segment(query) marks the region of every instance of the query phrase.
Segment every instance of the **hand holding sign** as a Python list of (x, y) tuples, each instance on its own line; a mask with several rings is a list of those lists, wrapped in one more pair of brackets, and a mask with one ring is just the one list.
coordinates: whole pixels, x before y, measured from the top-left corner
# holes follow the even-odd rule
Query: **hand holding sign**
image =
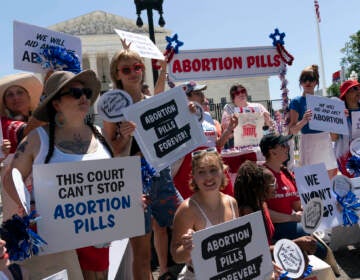
[(15, 168), (13, 168), (12, 171), (12, 176), (15, 187), (17, 191), (18, 195), (23, 207), (25, 210), (27, 215), (29, 215), (30, 211), (30, 194), (27, 189), (23, 181), (22, 176), (19, 170)]

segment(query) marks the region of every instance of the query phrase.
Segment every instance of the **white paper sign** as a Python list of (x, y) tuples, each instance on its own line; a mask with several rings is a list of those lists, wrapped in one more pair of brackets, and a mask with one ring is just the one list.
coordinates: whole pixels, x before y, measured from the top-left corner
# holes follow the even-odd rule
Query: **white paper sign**
[(191, 113), (188, 108), (188, 101), (182, 87), (176, 87), (167, 91), (132, 105), (124, 109), (123, 112), (125, 119), (132, 121), (136, 124), (136, 129), (134, 133), (135, 138), (145, 158), (153, 168), (159, 171), (167, 167), (193, 150), (197, 147), (206, 143), (206, 138), (202, 129), (201, 125), (197, 119), (196, 115)]
[(44, 69), (38, 62), (39, 55), (43, 50), (49, 46), (57, 46), (65, 48), (69, 51), (74, 52), (79, 58), (80, 64), (82, 55), (80, 38), (63, 33), (24, 23), (17, 21), (13, 21), (13, 37), (14, 42), (13, 46), (14, 50), (14, 68), (16, 69), (40, 73), (44, 73), (48, 71), (48, 69)]
[(19, 198), (22, 204), (22, 205), (28, 215), (30, 212), (30, 194), (26, 187), (25, 183), (23, 181), (22, 176), (20, 172), (17, 168), (13, 168), (12, 171), (12, 176), (15, 187)]
[(316, 96), (310, 94), (306, 94), (306, 99), (307, 109), (310, 109), (312, 112), (312, 118), (309, 122), (309, 127), (314, 130), (332, 132), (340, 134), (349, 135), (349, 129), (346, 118), (345, 113), (345, 106), (344, 102), (338, 99), (332, 99), (324, 97)]
[(319, 226), (320, 225), (323, 214), (323, 204), (321, 199), (316, 197), (311, 199), (310, 200), (305, 206), (303, 210), (303, 213), (301, 217), (301, 221), (303, 228), (305, 232), (310, 234), (316, 231)]
[(213, 280), (232, 279), (268, 279), (273, 270), (270, 252), (262, 216), (260, 211), (254, 213), (193, 233), (193, 239), (194, 247), (191, 254), (193, 264), (196, 276), (196, 279), (209, 279)]
[(292, 279), (296, 279), (303, 275), (305, 268), (305, 261), (304, 256), (300, 248), (293, 241), (286, 239), (282, 239), (277, 241), (274, 247), (273, 253), (275, 262), (288, 273), (287, 276)]
[(279, 74), (282, 64), (280, 56), (274, 46), (265, 46), (263, 47), (229, 48), (223, 49), (213, 49), (183, 50), (174, 56), (169, 65), (169, 78), (173, 81), (201, 80), (224, 79), (228, 79), (242, 77), (269, 76)]
[(65, 269), (61, 271), (48, 277), (41, 279), (44, 280), (68, 280), (68, 274), (66, 269)]
[(110, 159), (63, 163), (33, 165), (34, 190), (37, 213), (42, 217), (37, 224), (38, 234), (48, 243), (41, 254), (46, 254), (93, 245), (101, 244), (111, 241), (144, 234), (144, 211), (141, 200), (142, 192), (140, 157), (120, 157)]
[(234, 147), (241, 147), (251, 145), (259, 145), (260, 141), (263, 136), (263, 132), (262, 128), (264, 124), (264, 118), (263, 113), (256, 112), (252, 113), (242, 113), (238, 114), (238, 124), (234, 130)]
[(140, 54), (141, 57), (163, 60), (165, 59), (163, 54), (162, 53), (158, 48), (147, 36), (135, 33), (127, 32), (122, 30), (116, 29), (114, 29), (115, 31), (120, 37), (121, 38), (126, 40), (126, 43), (131, 43), (130, 48), (130, 49), (135, 51)]
[(323, 204), (323, 213), (322, 220), (319, 226), (319, 230), (328, 229), (340, 225), (342, 220), (341, 212), (337, 208), (337, 203), (335, 195), (333, 192), (326, 168), (324, 163), (319, 164), (309, 165), (301, 167), (294, 168), (295, 178), (302, 205), (305, 207), (311, 199), (316, 197), (321, 199)]
[(354, 111), (350, 113), (351, 115), (352, 128), (352, 132), (351, 134), (352, 138), (351, 140), (355, 139), (360, 137), (360, 111)]

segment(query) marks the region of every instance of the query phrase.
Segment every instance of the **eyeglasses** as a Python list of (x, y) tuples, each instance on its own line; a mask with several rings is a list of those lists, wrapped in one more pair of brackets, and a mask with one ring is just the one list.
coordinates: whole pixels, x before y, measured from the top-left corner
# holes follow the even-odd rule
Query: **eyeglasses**
[(132, 66), (124, 66), (116, 71), (120, 71), (122, 74), (127, 75), (131, 74), (132, 71), (138, 74), (139, 73), (141, 73), (144, 69), (144, 65), (141, 63), (136, 63)]
[(268, 184), (269, 187), (275, 188), (277, 186), (277, 182), (276, 178), (274, 178), (274, 182), (272, 184)]
[(237, 90), (233, 92), (234, 96), (237, 96), (241, 94), (247, 94), (247, 93), (246, 89), (242, 88), (243, 89)]
[(315, 82), (316, 80), (316, 78), (312, 76), (303, 76), (300, 78), (300, 82), (302, 83), (306, 83), (307, 81), (311, 82)]
[(92, 90), (89, 88), (69, 88), (68, 91), (60, 93), (59, 96), (60, 97), (67, 95), (69, 95), (76, 99), (80, 99), (82, 95), (85, 95), (87, 99), (90, 99), (92, 96)]
[(217, 151), (216, 147), (213, 147), (205, 149), (201, 150), (198, 150), (191, 153), (192, 158), (193, 158), (197, 157), (206, 153), (217, 153)]

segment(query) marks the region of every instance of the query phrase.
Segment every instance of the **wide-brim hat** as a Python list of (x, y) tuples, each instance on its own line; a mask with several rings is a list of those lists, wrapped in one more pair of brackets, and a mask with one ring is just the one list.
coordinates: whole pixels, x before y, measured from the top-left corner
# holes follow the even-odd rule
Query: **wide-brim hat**
[(353, 87), (356, 86), (360, 86), (360, 83), (356, 80), (348, 80), (344, 82), (343, 82), (340, 87), (340, 94), (339, 98), (342, 100), (345, 100), (346, 93)]
[(4, 105), (4, 95), (7, 89), (13, 86), (19, 86), (23, 88), (28, 92), (30, 99), (30, 110), (32, 111), (38, 106), (40, 98), (42, 94), (43, 89), (43, 85), (41, 81), (34, 75), (30, 73), (19, 73), (15, 74), (9, 75), (0, 78), (0, 116), (6, 116), (5, 106)]
[(45, 98), (36, 109), (33, 113), (33, 116), (39, 120), (47, 122), (49, 121), (49, 118), (47, 109), (47, 105), (62, 89), (70, 83), (75, 82), (80, 82), (85, 88), (89, 88), (92, 90), (91, 105), (95, 102), (99, 94), (101, 89), (101, 85), (94, 71), (90, 70), (85, 70), (77, 74), (67, 71), (57, 71), (52, 74), (47, 80), (44, 87), (44, 92)]
[(274, 134), (270, 134), (263, 136), (261, 140), (259, 145), (262, 153), (263, 154), (265, 155), (269, 150), (270, 149), (275, 148), (277, 145), (285, 143), (289, 141), (293, 136), (294, 135), (286, 135), (286, 136), (278, 134), (272, 133)]

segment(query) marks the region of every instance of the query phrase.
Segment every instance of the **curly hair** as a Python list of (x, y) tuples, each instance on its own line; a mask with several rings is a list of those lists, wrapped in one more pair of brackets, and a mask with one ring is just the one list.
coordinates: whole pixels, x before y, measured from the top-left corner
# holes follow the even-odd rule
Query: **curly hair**
[[(218, 152), (205, 152), (204, 150), (204, 152), (192, 157), (192, 174), (193, 176), (194, 175), (202, 159), (206, 157), (209, 158), (213, 158), (214, 162), (218, 162), (222, 172), (222, 179), (220, 189), (221, 190), (225, 189), (228, 183), (228, 180), (225, 174), (227, 167), (223, 162), (222, 158)], [(195, 180), (192, 176), (189, 183), (189, 188), (193, 191), (195, 192), (199, 190), (199, 188)]]
[[(144, 62), (140, 55), (137, 52), (127, 49), (118, 52), (113, 55), (110, 65), (110, 76), (113, 84), (113, 88), (116, 89), (123, 89), (123, 85), (121, 81), (122, 80), (118, 80), (117, 75), (118, 69), (117, 69), (119, 61), (124, 60), (134, 59), (144, 64)], [(145, 79), (145, 69), (143, 72), (142, 82), (142, 84)]]

